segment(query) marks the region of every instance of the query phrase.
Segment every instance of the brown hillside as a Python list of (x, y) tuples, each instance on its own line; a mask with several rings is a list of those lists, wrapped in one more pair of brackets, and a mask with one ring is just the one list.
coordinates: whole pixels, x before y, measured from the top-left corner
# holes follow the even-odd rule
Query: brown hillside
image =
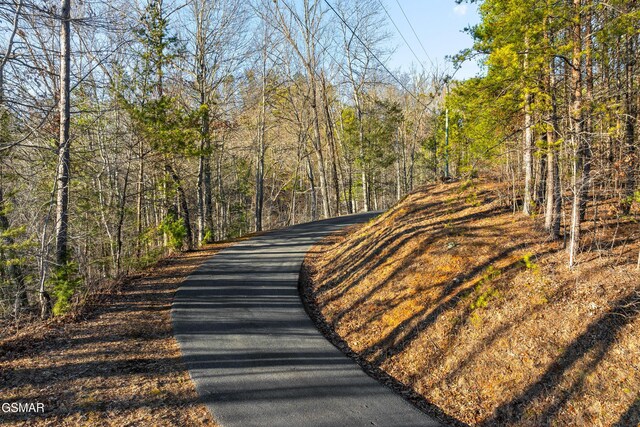
[(434, 405), (449, 415), (471, 425), (539, 426), (543, 425), (636, 426), (640, 419), (640, 273), (636, 268), (639, 246), (638, 217), (619, 219), (603, 202), (599, 212), (607, 212), (607, 218), (585, 224), (584, 251), (575, 270), (569, 270), (562, 242), (552, 242), (538, 229), (537, 220), (513, 214), (505, 202), (506, 187), (482, 181), (427, 186), (412, 194), (387, 213), (372, 222), (326, 240), (312, 251), (305, 264), (307, 293), (320, 312), (322, 321), (342, 339), (364, 364), (389, 375), (423, 398), (423, 404)]

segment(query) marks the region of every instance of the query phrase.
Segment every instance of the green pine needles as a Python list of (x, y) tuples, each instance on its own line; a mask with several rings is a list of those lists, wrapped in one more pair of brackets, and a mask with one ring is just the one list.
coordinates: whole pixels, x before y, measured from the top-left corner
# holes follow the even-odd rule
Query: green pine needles
[(182, 249), (187, 235), (187, 231), (184, 222), (183, 218), (178, 218), (173, 214), (168, 214), (159, 226), (159, 231), (163, 233), (167, 238), (167, 246), (172, 250), (177, 251)]
[(52, 309), (54, 316), (62, 315), (68, 312), (72, 306), (72, 299), (82, 288), (83, 282), (79, 272), (77, 262), (69, 261), (64, 265), (60, 266), (53, 270), (51, 277), (49, 279), (49, 284), (52, 289), (52, 293), (55, 301)]

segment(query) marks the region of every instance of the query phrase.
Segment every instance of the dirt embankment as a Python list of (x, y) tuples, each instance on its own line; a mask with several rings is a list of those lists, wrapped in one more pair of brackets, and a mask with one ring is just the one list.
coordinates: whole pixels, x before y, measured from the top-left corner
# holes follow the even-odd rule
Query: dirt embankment
[(216, 426), (215, 422), (198, 398), (194, 386), (182, 361), (179, 347), (173, 336), (170, 313), (173, 296), (181, 282), (204, 261), (228, 244), (218, 244), (165, 259), (138, 276), (125, 280), (121, 285), (86, 308), (81, 319), (56, 321), (28, 327), (18, 334), (0, 339), (0, 403), (43, 403), (44, 413), (22, 414), (0, 413), (0, 424), (41, 426), (93, 426), (97, 425), (126, 426)]
[(636, 268), (640, 239), (638, 216), (620, 218), (613, 205), (601, 201), (597, 221), (588, 219), (583, 231), (584, 250), (575, 269), (569, 271), (563, 242), (550, 241), (539, 226), (540, 218), (526, 218), (512, 212), (505, 202), (506, 187), (481, 181), (427, 186), (415, 192), (377, 220), (327, 239), (313, 249), (305, 262), (306, 290), (326, 327), (371, 370), (388, 376), (427, 407), (434, 405), (453, 418), (474, 425), (541, 426), (545, 425), (636, 426), (640, 421), (640, 272)]

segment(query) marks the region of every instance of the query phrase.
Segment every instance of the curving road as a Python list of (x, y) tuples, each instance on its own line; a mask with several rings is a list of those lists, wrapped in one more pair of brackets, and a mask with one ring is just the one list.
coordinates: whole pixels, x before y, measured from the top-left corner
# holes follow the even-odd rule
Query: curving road
[(305, 224), (267, 233), (239, 243), (221, 252), (206, 262), (184, 282), (176, 294), (172, 311), (174, 330), (190, 373), (199, 394), (214, 416), (223, 427), (240, 426), (433, 426), (440, 425), (383, 385), (366, 375), (355, 362), (345, 356), (322, 336), (305, 312), (297, 287), (301, 263), (310, 246), (319, 239), (345, 226), (371, 219), (371, 214), (349, 216)]

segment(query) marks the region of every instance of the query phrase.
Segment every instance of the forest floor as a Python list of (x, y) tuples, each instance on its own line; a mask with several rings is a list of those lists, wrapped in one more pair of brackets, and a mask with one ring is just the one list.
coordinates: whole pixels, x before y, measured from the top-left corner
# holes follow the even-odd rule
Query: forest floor
[(92, 426), (97, 425), (130, 426), (145, 425), (216, 426), (214, 420), (200, 401), (181, 357), (180, 349), (173, 335), (170, 310), (174, 294), (181, 282), (203, 262), (231, 243), (221, 243), (166, 258), (136, 276), (127, 278), (87, 307), (82, 308), (71, 322), (70, 317), (29, 326), (12, 335), (0, 338), (0, 403), (44, 403), (44, 413), (27, 415), (0, 413), (0, 424), (39, 426)]
[(589, 209), (583, 231), (583, 250), (574, 269), (570, 270), (562, 241), (551, 241), (541, 229), (542, 218), (513, 213), (506, 198), (510, 187), (484, 180), (424, 186), (377, 219), (325, 239), (310, 252), (305, 262), (301, 283), (319, 324), (327, 336), (371, 373), (382, 378), (429, 412), (442, 411), (462, 424), (524, 426), (635, 426), (640, 424), (640, 271), (636, 269), (640, 240), (637, 206), (634, 216), (622, 217), (614, 204), (602, 201)]

